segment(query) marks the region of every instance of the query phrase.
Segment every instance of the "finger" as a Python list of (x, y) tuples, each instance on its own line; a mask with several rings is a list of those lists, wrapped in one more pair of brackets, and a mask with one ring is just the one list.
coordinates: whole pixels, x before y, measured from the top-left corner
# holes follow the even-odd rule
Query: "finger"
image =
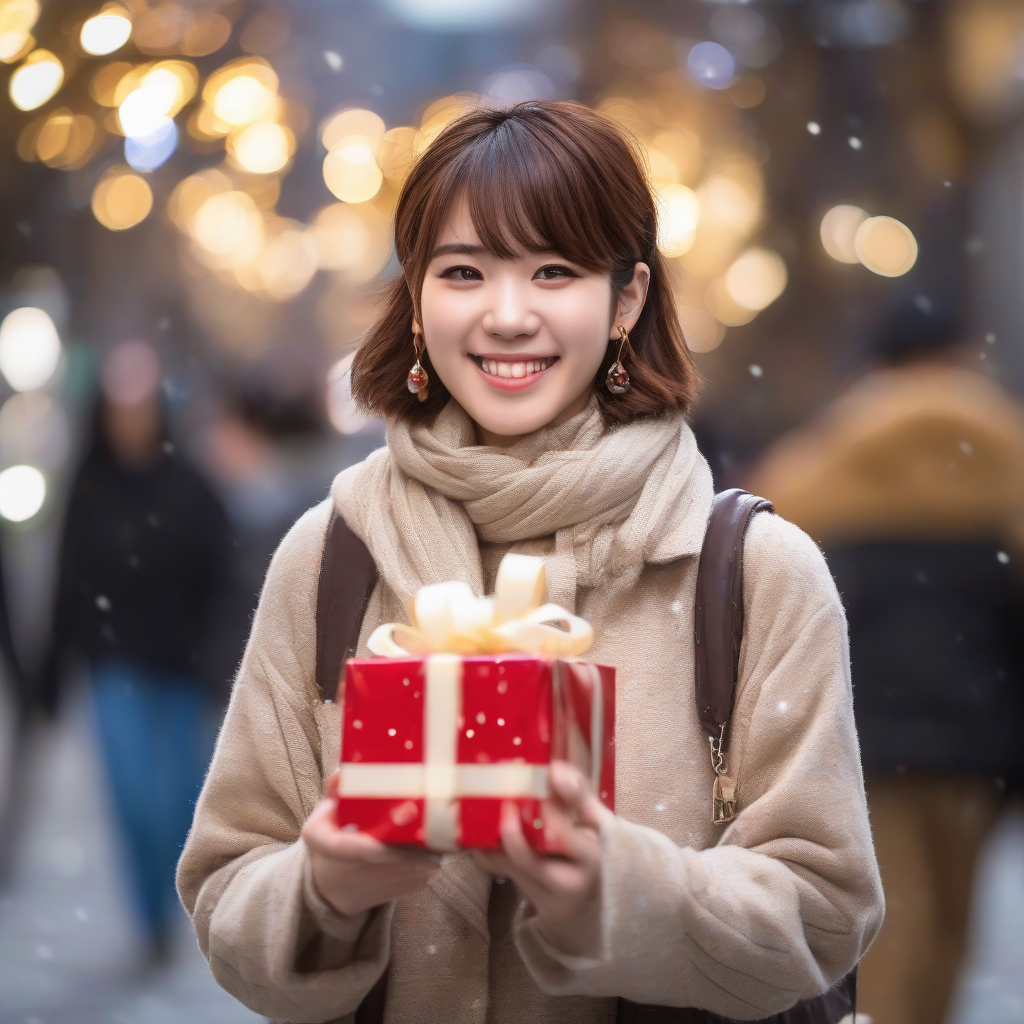
[(324, 798), (329, 798), (335, 796), (338, 790), (338, 778), (340, 774), (340, 768), (335, 770), (325, 778), (323, 788), (323, 794)]
[(513, 869), (532, 877), (539, 876), (541, 859), (528, 844), (522, 829), (519, 806), (512, 801), (505, 801), (502, 806), (500, 828), (503, 849)]
[(326, 799), (320, 803), (307, 820), (302, 833), (307, 845), (324, 855), (364, 861), (368, 863), (418, 866), (430, 870), (440, 867), (440, 854), (429, 851), (404, 847), (389, 846), (367, 833), (338, 827), (334, 816), (333, 801)]
[(599, 828), (601, 804), (591, 787), (589, 781), (578, 768), (568, 762), (557, 760), (551, 763), (549, 777), (553, 794), (577, 821), (595, 829)]
[(541, 813), (544, 826), (545, 839), (552, 852), (575, 863), (588, 865), (600, 858), (600, 842), (599, 833), (596, 828), (573, 821), (566, 812), (564, 808), (554, 801), (543, 801)]

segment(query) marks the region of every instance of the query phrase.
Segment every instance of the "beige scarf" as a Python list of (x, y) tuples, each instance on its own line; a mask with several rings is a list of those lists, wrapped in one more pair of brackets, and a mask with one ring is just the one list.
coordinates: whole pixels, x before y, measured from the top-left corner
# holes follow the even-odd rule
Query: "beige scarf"
[(555, 536), (555, 554), (547, 559), (548, 599), (575, 610), (577, 588), (594, 588), (618, 594), (635, 584), (646, 562), (666, 562), (680, 556), (677, 527), (686, 517), (696, 489), (685, 486), (695, 468), (707, 473), (692, 433), (681, 416), (647, 420), (614, 429), (605, 426), (595, 398), (587, 408), (558, 427), (541, 429), (505, 449), (477, 445), (473, 421), (453, 399), (431, 427), (411, 427), (398, 421), (389, 425), (388, 446), (337, 477), (333, 490), (334, 502), (352, 529), (370, 549), (383, 580), (403, 603), (423, 585), (453, 580), (466, 581), (478, 595), (484, 590), (478, 541), (508, 543)]

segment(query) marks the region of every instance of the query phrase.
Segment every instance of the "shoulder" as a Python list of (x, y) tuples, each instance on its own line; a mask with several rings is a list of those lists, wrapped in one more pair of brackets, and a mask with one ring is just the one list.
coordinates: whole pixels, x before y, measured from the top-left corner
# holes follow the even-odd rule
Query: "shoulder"
[(299, 591), (314, 589), (318, 580), (326, 532), (332, 509), (332, 500), (328, 498), (311, 508), (300, 517), (287, 532), (274, 553), (267, 576), (267, 583), (298, 585)]
[(826, 608), (841, 611), (840, 598), (824, 557), (817, 545), (802, 529), (778, 515), (767, 513), (753, 515), (747, 531), (744, 547), (744, 598), (745, 614), (754, 619), (763, 619), (766, 614), (786, 620), (795, 628)]

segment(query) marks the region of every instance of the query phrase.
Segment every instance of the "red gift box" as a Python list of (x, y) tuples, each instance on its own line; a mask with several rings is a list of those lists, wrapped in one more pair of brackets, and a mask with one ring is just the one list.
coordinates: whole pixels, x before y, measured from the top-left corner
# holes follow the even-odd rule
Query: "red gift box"
[(486, 656), (431, 655), (427, 657), (352, 659), (347, 662), (343, 700), (342, 743), (336, 819), (340, 827), (353, 826), (387, 843), (415, 845), (443, 851), (468, 848), (499, 849), (501, 804), (510, 799), (519, 805), (525, 833), (534, 849), (548, 850), (540, 813), (541, 801), (549, 796), (548, 769), (552, 759), (565, 759), (580, 767), (605, 805), (614, 810), (614, 668), (542, 655), (512, 653)]

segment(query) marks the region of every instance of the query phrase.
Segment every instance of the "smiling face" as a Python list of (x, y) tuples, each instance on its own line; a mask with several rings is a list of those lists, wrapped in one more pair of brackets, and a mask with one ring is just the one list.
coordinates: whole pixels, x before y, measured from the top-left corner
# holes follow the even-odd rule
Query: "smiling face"
[(610, 274), (585, 269), (554, 253), (523, 252), (511, 259), (499, 259), (482, 246), (465, 202), (460, 202), (438, 237), (423, 283), (421, 295), (422, 332), (432, 367), (450, 393), (477, 424), (480, 443), (501, 445), (546, 426), (559, 424), (586, 406), (610, 340), (618, 340), (620, 323), (629, 332), (641, 312), (650, 272), (645, 264), (637, 264), (632, 282), (614, 296)]

